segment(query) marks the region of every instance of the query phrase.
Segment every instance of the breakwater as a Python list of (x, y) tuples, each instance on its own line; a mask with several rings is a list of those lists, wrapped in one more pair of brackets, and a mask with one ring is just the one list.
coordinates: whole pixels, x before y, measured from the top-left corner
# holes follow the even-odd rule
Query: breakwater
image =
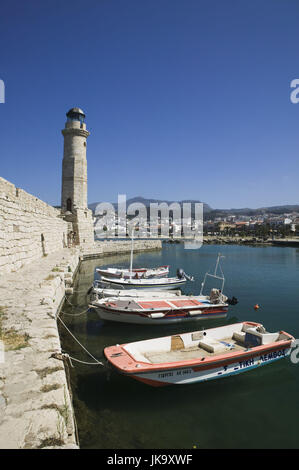
[(204, 236), (204, 240), (203, 240), (205, 244), (230, 244), (243, 245), (241, 244), (248, 245), (271, 245), (272, 243), (272, 239), (268, 238), (255, 237), (253, 236), (242, 237), (224, 236), (219, 235), (217, 236)]
[[(285, 238), (281, 238), (277, 239), (273, 238), (266, 238), (254, 236), (236, 237), (234, 236), (218, 235), (203, 236), (203, 244), (220, 245), (230, 244), (231, 245), (263, 245), (284, 246), (288, 246), (299, 247), (299, 237)], [(183, 243), (186, 241), (190, 241), (190, 239), (172, 239), (168, 240), (165, 240), (165, 242), (170, 243)]]

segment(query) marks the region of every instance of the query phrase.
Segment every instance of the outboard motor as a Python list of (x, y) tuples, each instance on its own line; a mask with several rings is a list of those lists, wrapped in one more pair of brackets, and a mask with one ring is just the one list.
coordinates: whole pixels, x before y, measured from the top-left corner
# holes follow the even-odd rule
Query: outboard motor
[(228, 301), (227, 301), (229, 305), (236, 305), (238, 303), (238, 299), (237, 298), (233, 296), (233, 297), (228, 299)]
[(178, 270), (177, 268), (177, 276), (179, 279), (183, 279), (185, 278), (185, 274), (183, 269), (179, 268)]
[(177, 269), (177, 275), (178, 279), (186, 279), (190, 281), (194, 281), (194, 278), (187, 275), (182, 268), (178, 268), (180, 269)]
[(213, 304), (224, 304), (228, 303), (228, 297), (223, 294), (221, 290), (216, 288), (212, 288), (210, 292), (210, 302)]

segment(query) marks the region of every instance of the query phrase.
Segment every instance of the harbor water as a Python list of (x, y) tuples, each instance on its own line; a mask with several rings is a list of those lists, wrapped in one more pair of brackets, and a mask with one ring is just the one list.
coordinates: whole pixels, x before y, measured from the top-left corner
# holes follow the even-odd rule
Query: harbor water
[[(199, 384), (154, 388), (96, 365), (89, 365), (73, 362), (74, 367), (70, 368), (73, 397), (81, 448), (128, 449), (281, 448), (299, 448), (298, 426), (299, 418), (299, 365), (287, 358), (242, 374)], [(103, 360), (103, 350), (106, 346), (217, 326), (248, 320), (260, 322), (270, 331), (284, 330), (299, 339), (299, 249), (290, 247), (215, 245), (204, 245), (200, 250), (185, 250), (183, 244), (172, 245), (165, 243), (161, 251), (142, 253), (134, 255), (134, 267), (171, 265), (170, 275), (175, 275), (177, 268), (183, 268), (187, 274), (194, 276), (195, 282), (187, 282), (184, 292), (198, 295), (204, 275), (209, 269), (212, 273), (219, 251), (225, 256), (221, 262), (225, 277), (224, 294), (238, 298), (239, 304), (230, 307), (227, 319), (172, 325), (152, 326), (102, 322), (94, 311), (80, 314), (88, 307), (86, 294), (95, 276), (95, 268), (101, 266), (129, 266), (130, 258), (127, 254), (82, 262), (73, 294), (64, 305), (62, 318), (76, 338), (99, 360)], [(63, 349), (72, 356), (86, 362), (93, 362), (61, 326), (60, 330)], [(218, 285), (214, 282), (206, 286), (207, 290)], [(261, 308), (254, 310), (256, 303)]]

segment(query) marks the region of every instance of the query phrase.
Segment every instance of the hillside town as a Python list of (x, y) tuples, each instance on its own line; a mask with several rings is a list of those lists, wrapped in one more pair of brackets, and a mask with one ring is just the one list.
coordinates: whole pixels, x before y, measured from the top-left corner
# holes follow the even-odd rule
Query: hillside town
[(293, 212), (291, 213), (285, 213), (277, 215), (269, 213), (262, 215), (251, 216), (247, 215), (235, 216), (237, 215), (228, 215), (221, 217), (217, 217), (213, 220), (205, 220), (203, 230), (205, 235), (217, 235), (221, 234), (246, 236), (247, 235), (253, 235), (269, 237), (270, 236), (282, 237), (295, 235), (299, 234), (299, 212)]
[(130, 236), (131, 231), (130, 227), (134, 222), (139, 232), (138, 237), (145, 238), (158, 236), (162, 238), (176, 238), (193, 236), (202, 230), (204, 236), (222, 236), (239, 237), (254, 236), (264, 238), (279, 238), (290, 237), (299, 235), (299, 212), (295, 211), (278, 214), (267, 212), (263, 214), (249, 215), (238, 215), (229, 212), (213, 217), (215, 211), (204, 213), (204, 218), (202, 228), (200, 223), (192, 218), (188, 219), (175, 219), (170, 215), (166, 220), (159, 215), (156, 220), (140, 217), (138, 221), (133, 221), (134, 217), (130, 216), (123, 220), (117, 217), (117, 213), (111, 215), (107, 214), (94, 217), (95, 233), (98, 238), (106, 238), (118, 236), (125, 237)]

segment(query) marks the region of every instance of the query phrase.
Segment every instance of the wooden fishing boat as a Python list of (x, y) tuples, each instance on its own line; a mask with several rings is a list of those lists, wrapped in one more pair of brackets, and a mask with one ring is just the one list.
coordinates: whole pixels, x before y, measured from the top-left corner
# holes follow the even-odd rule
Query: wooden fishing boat
[(126, 323), (159, 325), (200, 320), (224, 318), (227, 314), (228, 308), (227, 298), (218, 289), (212, 289), (210, 296), (187, 296), (183, 295), (179, 296), (164, 296), (163, 293), (155, 297), (152, 293), (148, 296), (128, 298), (124, 296), (105, 298), (98, 298), (94, 292), (90, 307), (95, 308), (100, 318), (104, 320)]
[(294, 337), (283, 331), (272, 333), (268, 332), (261, 324), (252, 322), (242, 322), (226, 326), (170, 336), (108, 347), (104, 348), (104, 354), (109, 364), (120, 373), (152, 386), (163, 386), (173, 384), (183, 385), (226, 377), (252, 370), (258, 367), (272, 363), (289, 355), (294, 341)]
[(129, 269), (119, 268), (112, 268), (112, 267), (104, 269), (100, 268), (97, 268), (96, 271), (98, 274), (107, 278), (119, 278), (127, 279), (131, 278), (135, 279), (142, 278), (152, 278), (167, 277), (169, 273), (169, 266), (161, 266), (154, 268), (135, 268), (130, 271)]

